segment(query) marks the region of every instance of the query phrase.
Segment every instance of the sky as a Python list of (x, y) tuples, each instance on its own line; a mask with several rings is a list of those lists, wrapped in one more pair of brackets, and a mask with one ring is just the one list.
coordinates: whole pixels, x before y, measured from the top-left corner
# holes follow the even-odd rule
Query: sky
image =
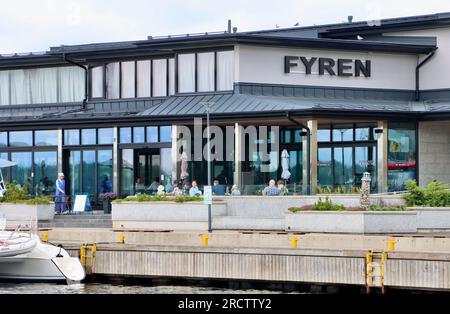
[(0, 54), (36, 51), (45, 51), (54, 46), (77, 44), (145, 39), (150, 35), (156, 36), (219, 31), (226, 31), (228, 18), (232, 20), (232, 26), (237, 27), (239, 31), (292, 27), (297, 23), (301, 26), (344, 22), (352, 14), (354, 21), (367, 20), (444, 12), (450, 12), (450, 0), (444, 0), (312, 0), (171, 0), (0, 0)]

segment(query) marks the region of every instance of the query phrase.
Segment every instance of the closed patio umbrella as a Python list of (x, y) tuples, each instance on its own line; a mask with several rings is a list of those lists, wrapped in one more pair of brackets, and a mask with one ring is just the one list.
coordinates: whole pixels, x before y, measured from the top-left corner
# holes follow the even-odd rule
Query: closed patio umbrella
[(290, 157), (288, 152), (285, 148), (282, 152), (281, 156), (281, 160), (282, 172), (281, 177), (286, 180), (287, 180), (290, 178), (291, 174), (289, 171)]
[(180, 178), (183, 180), (189, 176), (189, 173), (187, 172), (188, 168), (188, 157), (185, 151), (181, 155), (181, 169)]

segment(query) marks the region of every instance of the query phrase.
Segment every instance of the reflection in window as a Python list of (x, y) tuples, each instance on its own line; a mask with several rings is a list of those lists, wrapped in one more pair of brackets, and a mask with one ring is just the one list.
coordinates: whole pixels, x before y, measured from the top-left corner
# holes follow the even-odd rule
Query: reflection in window
[(158, 127), (147, 127), (147, 143), (154, 143), (158, 142)]
[(160, 129), (160, 142), (171, 142), (172, 140), (172, 127), (170, 126), (161, 126)]
[(178, 92), (182, 93), (187, 92), (195, 92), (195, 54), (179, 54), (178, 57)]
[(35, 131), (35, 145), (38, 146), (54, 146), (58, 145), (58, 134), (57, 130), (43, 130), (39, 131)]
[(7, 142), (7, 134), (8, 136), (7, 132), (0, 132), (0, 147), (7, 147), (8, 143)]
[(69, 178), (70, 182), (68, 183), (66, 180), (66, 184), (70, 184), (70, 190), (72, 194), (73, 195), (81, 192), (80, 186), (81, 182), (80, 170), (81, 168), (81, 151), (71, 150), (70, 149), (69, 160)]
[(9, 142), (10, 146), (15, 147), (33, 146), (32, 145), (33, 138), (32, 134), (32, 131), (14, 131), (9, 133)]
[(57, 179), (57, 151), (49, 151), (47, 152), (34, 152), (34, 189), (35, 195), (54, 195), (55, 191), (55, 183)]
[(113, 144), (114, 133), (113, 128), (99, 128), (98, 131), (98, 144)]
[(96, 155), (94, 150), (86, 150), (82, 152), (82, 193), (87, 193), (91, 196), (95, 195), (95, 173)]
[(416, 179), (416, 127), (414, 123), (390, 123), (388, 131), (388, 187), (389, 191), (405, 190), (405, 181), (412, 179)]
[(317, 141), (320, 142), (329, 142), (330, 140), (330, 129), (328, 128), (326, 129), (318, 129), (317, 132)]
[(319, 185), (327, 186), (331, 186), (333, 182), (332, 181), (332, 165), (331, 152), (331, 148), (319, 148), (318, 151), (318, 181)]
[(133, 130), (133, 142), (136, 143), (144, 143), (145, 141), (145, 127), (134, 127)]
[(120, 177), (121, 195), (122, 197), (134, 194), (134, 168), (133, 149), (123, 149), (121, 152)]
[(82, 129), (81, 132), (81, 141), (82, 145), (95, 145), (96, 143), (96, 129)]
[(125, 144), (130, 143), (132, 142), (131, 131), (131, 127), (125, 127), (119, 129), (119, 139), (121, 144)]
[(18, 164), (11, 168), (11, 177), (12, 181), (22, 186), (27, 194), (30, 195), (34, 192), (32, 187), (33, 183), (31, 175), (32, 169), (32, 152), (11, 152), (11, 159)]
[(348, 141), (353, 141), (353, 126), (351, 125), (347, 126), (333, 126), (332, 137), (333, 135), (333, 141), (337, 142)]
[(352, 167), (353, 163), (353, 154), (352, 147), (334, 147), (334, 164), (333, 162), (334, 170), (334, 185), (353, 185), (353, 171)]
[(80, 138), (79, 129), (68, 129), (64, 130), (64, 145), (80, 145)]
[(98, 193), (103, 193), (112, 192), (112, 185), (113, 187), (112, 178), (112, 150), (98, 150), (97, 153), (98, 179), (97, 177), (98, 187)]

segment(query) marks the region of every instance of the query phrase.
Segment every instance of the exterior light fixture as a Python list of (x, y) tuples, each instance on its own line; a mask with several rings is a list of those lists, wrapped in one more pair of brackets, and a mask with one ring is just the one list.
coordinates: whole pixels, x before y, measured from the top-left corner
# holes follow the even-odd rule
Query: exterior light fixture
[(307, 134), (307, 131), (302, 131), (298, 134), (303, 137), (307, 136), (308, 132)]
[(379, 134), (383, 133), (383, 129), (381, 128), (375, 128), (374, 131), (375, 134)]

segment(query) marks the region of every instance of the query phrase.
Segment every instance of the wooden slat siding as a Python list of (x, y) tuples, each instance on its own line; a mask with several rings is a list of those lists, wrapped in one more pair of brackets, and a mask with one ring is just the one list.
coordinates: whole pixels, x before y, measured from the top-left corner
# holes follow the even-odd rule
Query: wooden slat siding
[(133, 251), (97, 251), (95, 261), (94, 272), (98, 274), (155, 276), (172, 277), (206, 278), (281, 281), (327, 283), (364, 285), (365, 281), (365, 258), (315, 256), (304, 256), (257, 254), (248, 254), (196, 252), (189, 253), (183, 252)]
[(386, 268), (385, 285), (389, 286), (406, 287), (430, 288), (435, 289), (450, 289), (450, 261), (423, 260), (395, 259), (387, 260)]

